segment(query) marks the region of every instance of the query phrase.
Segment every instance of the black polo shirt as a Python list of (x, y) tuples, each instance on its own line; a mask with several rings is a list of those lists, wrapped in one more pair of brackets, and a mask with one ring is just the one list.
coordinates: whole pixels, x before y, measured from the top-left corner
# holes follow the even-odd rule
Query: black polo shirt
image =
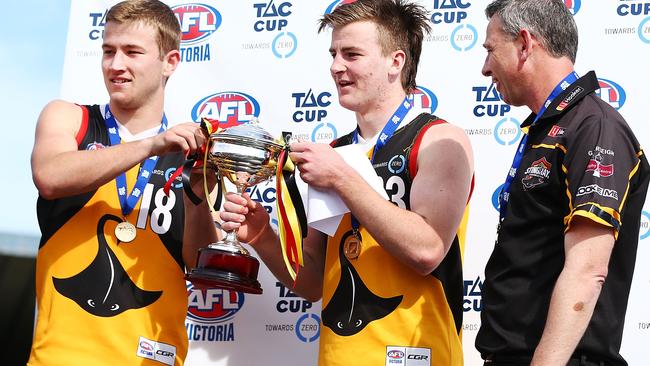
[(476, 347), (484, 357), (529, 362), (542, 335), (554, 286), (564, 264), (564, 236), (575, 216), (582, 216), (614, 229), (616, 240), (610, 262), (608, 275), (589, 325), (574, 354), (583, 355), (615, 365), (627, 365), (619, 353), (628, 298), (636, 256), (641, 212), (647, 192), (650, 168), (637, 140), (622, 116), (593, 92), (600, 86), (593, 70), (572, 84), (551, 103), (535, 126), (529, 127), (536, 115), (530, 115), (521, 126), (529, 135), (523, 158), (512, 183), (506, 215), (501, 225), (493, 252), (487, 264), (482, 292), (483, 299), (482, 324), (476, 339)]

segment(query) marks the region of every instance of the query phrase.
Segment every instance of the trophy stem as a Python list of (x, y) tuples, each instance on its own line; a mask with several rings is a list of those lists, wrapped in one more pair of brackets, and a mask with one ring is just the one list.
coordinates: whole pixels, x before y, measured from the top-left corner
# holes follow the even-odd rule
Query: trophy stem
[[(208, 245), (209, 248), (222, 250), (234, 253), (239, 253), (249, 255), (249, 251), (243, 247), (237, 237), (238, 229), (234, 229), (227, 232), (225, 237), (221, 240), (216, 243), (212, 243)], [(236, 184), (236, 193), (240, 196), (242, 196), (244, 189), (244, 184)]]

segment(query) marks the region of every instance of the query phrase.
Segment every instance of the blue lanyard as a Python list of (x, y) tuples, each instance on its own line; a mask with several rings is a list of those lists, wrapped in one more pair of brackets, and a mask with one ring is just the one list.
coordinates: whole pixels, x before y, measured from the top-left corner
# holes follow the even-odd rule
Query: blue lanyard
[[(370, 161), (373, 162), (377, 152), (386, 145), (386, 144), (394, 134), (404, 118), (412, 107), (412, 104), (407, 96), (397, 109), (389, 119), (383, 128), (375, 144)], [(361, 223), (351, 214), (351, 221), (353, 230), (356, 236)], [(358, 127), (354, 132), (352, 139), (353, 144), (358, 144)]]
[[(510, 169), (506, 178), (505, 182), (499, 195), (500, 215), (500, 223), (505, 217), (509, 195), (509, 191), (517, 171), (522, 161), (528, 137), (528, 132), (524, 130), (524, 134), (519, 144)], [(554, 89), (551, 93), (528, 129), (532, 128), (544, 113), (547, 108), (558, 95), (565, 90), (578, 79), (578, 75), (573, 71), (562, 80)]]
[[(132, 190), (127, 198), (126, 174), (123, 172), (115, 178), (118, 196), (124, 218), (131, 213), (135, 207), (143, 191), (151, 176), (153, 170), (158, 160), (159, 156), (151, 156), (142, 163), (140, 173)], [(121, 143), (117, 123), (109, 108), (109, 105), (106, 105), (105, 112), (105, 122), (108, 132), (111, 146), (116, 146)], [(161, 125), (158, 133), (164, 132), (167, 128), (168, 123), (165, 115), (163, 114)]]

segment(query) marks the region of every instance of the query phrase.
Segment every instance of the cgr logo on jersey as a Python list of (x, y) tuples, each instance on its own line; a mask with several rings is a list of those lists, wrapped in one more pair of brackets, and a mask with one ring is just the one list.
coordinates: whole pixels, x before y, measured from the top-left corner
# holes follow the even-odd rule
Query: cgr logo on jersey
[(419, 113), (423, 112), (426, 113), (434, 114), (437, 108), (438, 104), (438, 100), (436, 96), (432, 91), (427, 88), (423, 86), (416, 86), (409, 96), (409, 100), (411, 101), (413, 110)]
[(471, 312), (469, 311), (480, 312), (482, 309), (482, 290), (483, 282), (479, 275), (476, 279), (472, 280), (464, 280), (463, 283), (464, 294), (463, 307), (463, 312)]
[(477, 117), (493, 117), (497, 116), (502, 117), (511, 110), (510, 105), (503, 103), (500, 95), (494, 83), (492, 83), (488, 86), (475, 86), (471, 88), (475, 95), (475, 100), (477, 104), (473, 109), (473, 114)]
[(217, 92), (202, 99), (193, 106), (191, 113), (191, 118), (198, 123), (203, 117), (211, 119), (218, 120), (221, 128), (226, 128), (242, 124), (248, 122), (254, 117), (258, 117), (260, 112), (260, 106), (256, 99), (249, 95), (244, 93), (233, 91)]
[(581, 5), (581, 0), (564, 0), (565, 5), (572, 15), (576, 15), (580, 9)]
[(205, 4), (190, 3), (171, 7), (180, 24), (182, 33), (180, 50), (181, 54), (181, 60), (185, 62), (210, 61), (210, 45), (206, 40), (220, 27), (222, 20), (221, 14), (214, 8)]
[(313, 92), (311, 88), (306, 92), (298, 92), (292, 93), (292, 96), (296, 110), (292, 116), (293, 121), (297, 123), (304, 122), (320, 122), (327, 116), (328, 112), (326, 108), (330, 106), (332, 94), (329, 92)]
[(338, 7), (342, 5), (352, 3), (357, 0), (336, 0), (332, 2), (331, 2), (326, 9), (324, 14), (326, 15), (331, 13)]
[(244, 294), (239, 292), (222, 289), (202, 289), (196, 288), (191, 284), (187, 284), (188, 302), (188, 306), (186, 327), (190, 341), (207, 341), (211, 342), (234, 341), (234, 328), (232, 320), (238, 311), (243, 307), (244, 301)]
[(253, 23), (253, 28), (256, 32), (271, 31), (281, 31), (288, 26), (288, 21), (286, 18), (292, 14), (292, 9), (291, 11), (292, 4), (289, 2), (282, 2), (274, 3), (274, 0), (271, 0), (267, 3), (264, 2), (260, 3), (254, 3), (253, 6), (255, 10), (257, 20)]
[(599, 78), (598, 80), (600, 88), (595, 91), (598, 96), (617, 110), (623, 107), (626, 100), (626, 94), (624, 89), (618, 84), (610, 80)]

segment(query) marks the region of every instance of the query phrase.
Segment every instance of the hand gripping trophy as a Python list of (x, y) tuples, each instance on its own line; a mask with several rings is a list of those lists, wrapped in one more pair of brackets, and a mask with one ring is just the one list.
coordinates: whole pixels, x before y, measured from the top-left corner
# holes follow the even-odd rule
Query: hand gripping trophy
[[(306, 222), (304, 212), (293, 179), (293, 166), (288, 157), (288, 142), (278, 142), (266, 131), (260, 127), (258, 121), (255, 119), (248, 123), (232, 127), (210, 134), (209, 143), (206, 153), (206, 160), (217, 168), (220, 179), (226, 178), (235, 185), (238, 194), (242, 194), (247, 188), (262, 182), (276, 175), (279, 230), (285, 262), (294, 277), (302, 263), (302, 239), (306, 230)], [(211, 288), (223, 288), (260, 295), (263, 289), (257, 279), (259, 268), (259, 261), (244, 248), (237, 238), (237, 230), (230, 232), (220, 241), (199, 250), (196, 268), (191, 269), (185, 278), (198, 287)], [(288, 193), (286, 199), (281, 198), (283, 192)], [(292, 204), (286, 205), (287, 200)]]

